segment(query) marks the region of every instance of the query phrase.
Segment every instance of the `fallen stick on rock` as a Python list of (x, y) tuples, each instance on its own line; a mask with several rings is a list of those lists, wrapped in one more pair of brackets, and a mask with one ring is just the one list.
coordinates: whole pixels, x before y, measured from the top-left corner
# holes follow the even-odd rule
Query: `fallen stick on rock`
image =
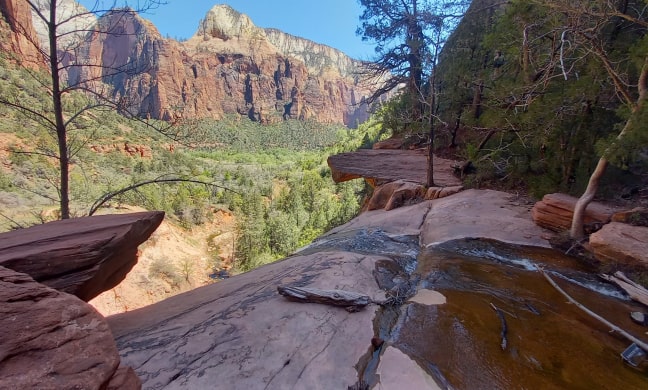
[(609, 275), (601, 274), (600, 277), (615, 284), (625, 291), (632, 299), (647, 306), (648, 306), (648, 290), (641, 286), (637, 284), (628, 278), (622, 272), (618, 271), (613, 275)]
[(542, 268), (538, 268), (540, 272), (550, 284), (564, 296), (568, 299), (568, 301), (592, 317), (603, 323), (611, 329), (635, 344), (648, 353), (648, 344), (637, 338), (628, 333), (619, 327), (613, 324), (604, 318), (593, 312), (583, 305), (575, 300), (560, 287), (554, 281)]
[(490, 303), (490, 305), (499, 317), (501, 324), (501, 330), (500, 334), (501, 338), (501, 346), (502, 350), (505, 350), (507, 346), (507, 324), (503, 311), (498, 308), (492, 303)]

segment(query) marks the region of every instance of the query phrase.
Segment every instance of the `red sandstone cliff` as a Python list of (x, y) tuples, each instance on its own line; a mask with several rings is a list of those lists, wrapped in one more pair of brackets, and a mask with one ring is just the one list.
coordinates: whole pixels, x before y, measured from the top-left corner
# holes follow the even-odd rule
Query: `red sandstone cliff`
[(0, 0), (0, 49), (4, 52), (11, 53), (8, 57), (9, 60), (19, 63), (28, 68), (33, 69), (44, 66), (44, 63), (34, 42), (39, 41), (31, 20), (31, 13), (28, 5), (25, 1), (9, 0)]
[[(265, 123), (287, 119), (309, 119), (329, 123), (342, 123), (352, 126), (368, 118), (364, 97), (371, 93), (370, 87), (361, 86), (356, 74), (360, 64), (338, 50), (275, 30), (256, 27), (248, 17), (225, 5), (218, 5), (211, 9), (202, 21), (194, 37), (184, 42), (163, 38), (153, 24), (128, 9), (106, 14), (97, 20), (96, 28), (81, 45), (69, 44), (69, 39), (80, 37), (80, 33), (70, 34), (67, 30), (85, 30), (93, 20), (87, 15), (73, 19), (58, 28), (67, 40), (61, 47), (74, 48), (65, 55), (59, 53), (69, 74), (61, 74), (70, 84), (91, 81), (93, 89), (103, 88), (98, 81), (112, 86), (114, 97), (139, 116), (167, 120), (198, 118), (219, 118), (226, 114), (237, 114)], [(2, 42), (0, 48), (15, 55), (23, 64), (38, 62), (38, 51), (32, 43), (40, 39), (42, 48), (47, 48), (45, 24), (31, 13), (26, 3), (18, 0), (0, 0)], [(59, 4), (60, 14), (66, 19), (81, 6), (71, 0), (66, 0)]]
[[(183, 43), (163, 38), (152, 24), (131, 12), (122, 12), (102, 17), (99, 21), (102, 30), (119, 31), (127, 34), (94, 34), (77, 54), (76, 63), (101, 63), (104, 74), (92, 74), (92, 68), (70, 72), (70, 79), (73, 83), (91, 76), (102, 76), (103, 81), (114, 86), (116, 96), (128, 102), (131, 109), (141, 116), (167, 120), (182, 118), (219, 118), (224, 114), (238, 114), (263, 123), (287, 119), (312, 119), (322, 122), (352, 125), (367, 118), (366, 106), (361, 103), (370, 90), (361, 86), (353, 77), (358, 64), (337, 50), (273, 30), (266, 30), (256, 27), (248, 17), (224, 5), (219, 5), (209, 11), (194, 37)], [(112, 76), (110, 69), (128, 69), (132, 75), (121, 73)]]

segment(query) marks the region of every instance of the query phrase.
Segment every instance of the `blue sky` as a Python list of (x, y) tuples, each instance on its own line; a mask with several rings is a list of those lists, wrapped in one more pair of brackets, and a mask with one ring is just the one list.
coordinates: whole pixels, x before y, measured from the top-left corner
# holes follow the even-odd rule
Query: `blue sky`
[[(355, 0), (215, 0), (166, 0), (167, 4), (142, 16), (154, 23), (162, 35), (178, 38), (189, 38), (196, 32), (199, 22), (215, 4), (227, 4), (238, 11), (248, 15), (257, 26), (276, 28), (290, 34), (300, 36), (341, 50), (352, 57), (360, 59), (369, 59), (373, 53), (373, 45), (362, 42), (355, 32), (359, 22), (358, 18), (362, 9)], [(91, 9), (96, 2), (96, 0), (82, 0), (78, 2)], [(106, 5), (113, 1), (104, 1)], [(131, 1), (135, 5), (138, 1)]]

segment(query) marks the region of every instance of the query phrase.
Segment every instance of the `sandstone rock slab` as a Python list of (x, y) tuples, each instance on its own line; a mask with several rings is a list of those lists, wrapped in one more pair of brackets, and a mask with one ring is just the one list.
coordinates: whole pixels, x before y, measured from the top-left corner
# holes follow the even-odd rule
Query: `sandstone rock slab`
[[(537, 202), (534, 206), (531, 213), (533, 220), (540, 226), (557, 232), (567, 230), (571, 227), (574, 207), (579, 198), (565, 194), (559, 193), (546, 194), (541, 201)], [(599, 223), (605, 223), (609, 222), (612, 216), (617, 210), (596, 202), (592, 202), (588, 206), (585, 213), (584, 224)]]
[(364, 212), (352, 220), (345, 224), (332, 229), (321, 238), (325, 238), (345, 231), (360, 230), (371, 230), (380, 229), (388, 234), (403, 235), (408, 236), (420, 234), (421, 227), (431, 206), (431, 202), (425, 201), (417, 204), (402, 207), (392, 210), (374, 210)]
[(164, 212), (143, 212), (139, 213), (107, 215), (62, 220), (0, 234), (0, 265), (18, 272), (28, 274), (37, 281), (58, 290), (72, 294), (86, 301), (115, 286), (123, 279), (137, 261), (138, 246), (152, 234), (164, 218)]
[(602, 229), (592, 234), (590, 237), (589, 245), (593, 252), (596, 258), (603, 262), (608, 263), (617, 264), (618, 263), (638, 267), (648, 267), (648, 227), (640, 226), (634, 226), (617, 222), (612, 222), (603, 226)]
[(187, 389), (344, 389), (358, 382), (357, 364), (370, 349), (374, 335), (373, 320), (377, 306), (373, 304), (356, 313), (349, 313), (343, 308), (311, 303), (291, 302), (277, 293), (277, 285), (291, 285), (324, 289), (337, 289), (357, 292), (373, 298), (384, 297), (372, 275), (376, 262), (383, 257), (346, 252), (327, 251), (305, 256), (296, 256), (258, 268), (250, 272), (170, 298), (157, 304), (108, 318), (125, 364), (133, 367), (143, 382), (144, 388)]
[(372, 146), (372, 149), (402, 149), (403, 147), (403, 139), (399, 138), (390, 138), (385, 140), (377, 142)]
[(550, 247), (548, 240), (550, 233), (534, 224), (529, 214), (529, 208), (513, 200), (510, 194), (498, 191), (469, 189), (445, 198), (429, 201), (432, 207), (425, 217), (425, 221), (421, 229), (421, 243), (424, 247), (456, 239), (475, 238), (485, 238), (513, 244), (546, 247)]
[(140, 389), (140, 381), (126, 366), (118, 370), (120, 359), (110, 330), (104, 318), (88, 304), (73, 296), (39, 284), (27, 275), (0, 266), (0, 389), (92, 389), (105, 388)]
[(464, 188), (463, 186), (459, 186), (443, 187), (435, 186), (427, 189), (425, 196), (425, 200), (432, 200), (446, 197), (457, 193), (463, 190)]
[[(363, 149), (355, 152), (337, 154), (329, 157), (327, 161), (332, 172), (333, 180), (337, 182), (341, 182), (359, 178), (366, 178), (370, 183), (402, 180), (422, 184), (427, 183), (427, 152), (421, 149), (417, 150)], [(434, 156), (434, 179), (436, 184), (442, 186), (452, 186), (461, 185), (460, 179), (454, 176), (452, 166), (456, 162)]]
[(397, 348), (388, 346), (382, 356), (377, 372), (380, 378), (377, 388), (387, 390), (413, 389), (424, 390), (440, 390), (441, 388), (414, 360)]

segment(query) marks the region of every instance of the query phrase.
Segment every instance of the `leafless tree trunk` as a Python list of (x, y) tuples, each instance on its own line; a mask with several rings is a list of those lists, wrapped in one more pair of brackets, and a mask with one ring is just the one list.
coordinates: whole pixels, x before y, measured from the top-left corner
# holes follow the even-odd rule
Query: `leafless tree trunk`
[[(123, 113), (127, 108), (123, 107), (123, 102), (112, 99), (107, 87), (101, 84), (101, 73), (105, 72), (114, 75), (134, 70), (126, 64), (119, 64), (113, 67), (102, 64), (100, 59), (95, 63), (85, 64), (93, 75), (76, 81), (72, 86), (65, 77), (72, 68), (82, 66), (78, 64), (65, 64), (64, 57), (70, 54), (67, 50), (78, 50), (82, 43), (87, 43), (98, 35), (124, 34), (110, 30), (116, 26), (102, 27), (98, 25), (91, 27), (75, 23), (87, 19), (92, 16), (100, 16), (113, 12), (122, 14), (127, 13), (143, 12), (155, 8), (164, 3), (159, 0), (145, 0), (136, 3), (136, 8), (129, 6), (129, 1), (117, 2), (107, 2), (112, 7), (123, 7), (119, 9), (101, 9), (102, 1), (96, 1), (92, 10), (78, 9), (78, 13), (61, 17), (62, 13), (57, 8), (59, 2), (54, 0), (43, 3), (35, 0), (14, 0), (14, 3), (3, 1), (0, 5), (15, 33), (19, 34), (33, 46), (43, 60), (42, 67), (47, 69), (50, 79), (44, 85), (51, 97), (51, 115), (44, 110), (38, 110), (4, 96), (0, 96), (0, 103), (17, 110), (40, 125), (44, 126), (54, 135), (57, 142), (57, 152), (49, 151), (43, 153), (33, 152), (57, 160), (59, 175), (57, 187), (61, 219), (70, 218), (70, 163), (76, 149), (70, 146), (69, 130), (74, 129), (74, 122), (84, 113), (92, 108), (107, 107)], [(33, 14), (46, 28), (48, 48), (41, 47), (30, 20), (18, 20), (17, 13), (5, 12), (8, 7), (26, 7), (29, 14)], [(64, 113), (64, 97), (76, 91), (82, 91), (92, 98), (93, 102), (73, 112)], [(37, 71), (33, 63), (21, 65), (37, 78)], [(68, 42), (72, 38), (77, 38), (79, 42)], [(163, 133), (164, 129), (155, 129)], [(139, 119), (132, 114), (133, 119)]]

